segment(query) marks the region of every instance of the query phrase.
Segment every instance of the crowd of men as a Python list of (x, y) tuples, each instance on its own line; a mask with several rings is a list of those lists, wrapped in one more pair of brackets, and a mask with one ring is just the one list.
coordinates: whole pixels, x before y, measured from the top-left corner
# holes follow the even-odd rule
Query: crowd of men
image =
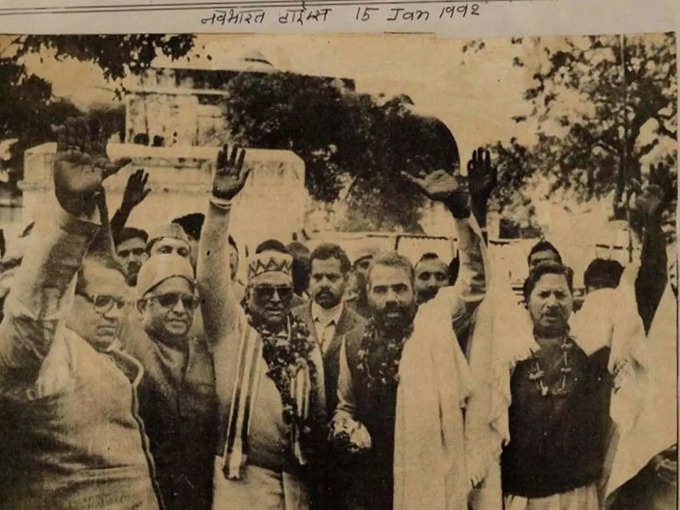
[[(230, 208), (251, 172), (244, 150), (224, 147), (217, 160), (206, 214), (189, 214), (150, 232), (126, 224), (131, 212), (149, 194), (143, 170), (131, 174), (120, 209), (110, 219), (101, 217), (102, 182), (129, 161), (109, 162), (89, 126), (74, 118), (58, 131), (58, 149), (54, 163), (54, 214), (38, 221), (19, 252), (5, 253), (0, 277), (3, 317), (0, 327), (0, 508), (138, 509), (513, 509), (676, 508), (677, 445), (674, 438), (661, 440), (659, 449), (641, 458), (639, 467), (609, 491), (608, 478), (621, 461), (626, 435), (645, 411), (646, 377), (656, 369), (639, 354), (661, 335), (674, 347), (676, 330), (655, 319), (668, 304), (675, 310), (677, 289), (670, 287), (657, 188), (647, 185), (632, 208), (642, 217), (642, 259), (629, 293), (621, 292), (628, 274), (617, 262), (596, 258), (583, 275), (588, 296), (602, 296), (610, 306), (586, 307), (573, 316), (573, 274), (554, 245), (542, 240), (530, 250), (522, 308), (510, 301), (499, 308), (499, 297), (507, 296), (486, 255), (486, 203), (497, 179), (488, 152), (475, 150), (464, 177), (458, 171), (457, 149), (448, 169), (433, 169), (417, 176), (404, 172), (404, 193), (420, 192), (446, 206), (458, 229), (458, 255), (451, 262), (425, 252), (415, 265), (397, 252), (364, 252), (352, 261), (338, 244), (323, 243), (310, 252), (302, 243), (264, 238), (247, 260), (247, 282), (238, 282), (239, 242), (230, 235)], [(617, 305), (635, 315), (621, 320)]]

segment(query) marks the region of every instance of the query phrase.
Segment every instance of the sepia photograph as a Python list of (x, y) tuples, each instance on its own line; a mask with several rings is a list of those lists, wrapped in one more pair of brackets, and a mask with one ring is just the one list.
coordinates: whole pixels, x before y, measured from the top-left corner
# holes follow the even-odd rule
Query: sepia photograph
[(0, 35), (0, 509), (99, 510), (670, 510), (678, 508), (678, 269), (677, 265), (678, 115), (677, 33), (671, 32), (498, 37), (446, 38), (420, 34), (346, 35), (176, 34)]

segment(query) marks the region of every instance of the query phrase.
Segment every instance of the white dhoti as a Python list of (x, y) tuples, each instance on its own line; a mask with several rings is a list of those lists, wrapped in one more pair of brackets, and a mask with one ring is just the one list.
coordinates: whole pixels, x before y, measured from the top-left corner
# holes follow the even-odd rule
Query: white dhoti
[(528, 498), (519, 496), (509, 495), (504, 496), (505, 510), (599, 510), (600, 506), (596, 484), (593, 484), (581, 487), (565, 492), (539, 498)]
[(307, 510), (309, 506), (308, 492), (306, 488), (296, 475), (285, 472), (279, 472), (252, 465), (248, 465), (245, 469), (245, 474), (242, 479), (236, 480), (227, 479), (222, 470), (224, 462), (222, 457), (215, 457), (213, 510), (231, 510), (245, 508), (256, 510)]

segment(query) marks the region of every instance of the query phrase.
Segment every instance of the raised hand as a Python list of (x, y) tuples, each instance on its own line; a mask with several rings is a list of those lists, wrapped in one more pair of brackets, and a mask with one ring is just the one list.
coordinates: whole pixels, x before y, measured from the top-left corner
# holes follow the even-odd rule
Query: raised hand
[(120, 160), (115, 162), (109, 161), (105, 154), (105, 136), (98, 123), (88, 123), (84, 118), (69, 118), (64, 125), (53, 128), (57, 136), (57, 150), (53, 166), (53, 173), (55, 188), (55, 194), (60, 204), (65, 210), (74, 215), (92, 214), (96, 204), (96, 195), (101, 192), (103, 180), (116, 172), (123, 166), (128, 163), (129, 159)]
[(142, 202), (148, 195), (151, 191), (146, 185), (149, 175), (143, 169), (139, 169), (129, 176), (124, 192), (121, 207), (127, 208), (130, 211)]
[(421, 178), (416, 177), (406, 172), (401, 171), (401, 176), (419, 188), (422, 193), (432, 200), (444, 203), (456, 218), (464, 218), (469, 216), (469, 195), (467, 181), (464, 177), (458, 174), (453, 174), (443, 170), (437, 170)]
[(233, 199), (243, 188), (251, 169), (244, 168), (244, 162), (246, 151), (235, 146), (229, 155), (228, 146), (224, 145), (217, 158), (215, 173), (213, 179), (213, 183), (212, 194), (217, 198), (227, 200)]
[(479, 223), (483, 228), (486, 224), (487, 205), (488, 199), (497, 183), (497, 171), (496, 167), (492, 165), (491, 160), (490, 152), (480, 147), (472, 153), (472, 157), (468, 163), (467, 167), (468, 173), (468, 179), (470, 190), (472, 211)]

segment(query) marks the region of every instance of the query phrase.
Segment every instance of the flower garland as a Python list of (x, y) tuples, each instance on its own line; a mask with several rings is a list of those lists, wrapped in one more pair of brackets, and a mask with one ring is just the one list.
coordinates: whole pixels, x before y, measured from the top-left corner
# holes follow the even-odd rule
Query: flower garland
[(528, 379), (535, 383), (540, 394), (544, 397), (551, 395), (558, 397), (565, 397), (570, 393), (571, 389), (568, 383), (568, 378), (572, 372), (572, 368), (569, 364), (569, 359), (568, 355), (570, 351), (574, 346), (573, 342), (570, 338), (565, 337), (560, 345), (562, 356), (560, 371), (562, 377), (556, 387), (551, 388), (544, 383), (545, 372), (541, 368), (538, 357), (532, 349), (530, 360), (532, 364), (528, 375)]
[(288, 327), (278, 332), (274, 332), (268, 329), (264, 323), (252, 324), (261, 336), (263, 344), (263, 355), (268, 367), (267, 375), (275, 384), (280, 394), (283, 407), (283, 422), (289, 426), (295, 425), (302, 435), (311, 433), (315, 412), (310, 412), (306, 420), (300, 415), (295, 397), (291, 393), (291, 381), (301, 369), (308, 368), (311, 385), (311, 402), (318, 402), (317, 368), (311, 359), (311, 352), (315, 349), (304, 321), (290, 314), (288, 318)]
[[(365, 375), (368, 391), (383, 391), (392, 390), (398, 386), (399, 380), (399, 366), (405, 341), (411, 336), (413, 329), (412, 323), (404, 329), (403, 334), (395, 337), (378, 337), (378, 331), (374, 319), (370, 318), (365, 328), (358, 353), (358, 360), (357, 370)], [(374, 373), (371, 368), (369, 362), (371, 356), (379, 346), (383, 346), (385, 350)]]

